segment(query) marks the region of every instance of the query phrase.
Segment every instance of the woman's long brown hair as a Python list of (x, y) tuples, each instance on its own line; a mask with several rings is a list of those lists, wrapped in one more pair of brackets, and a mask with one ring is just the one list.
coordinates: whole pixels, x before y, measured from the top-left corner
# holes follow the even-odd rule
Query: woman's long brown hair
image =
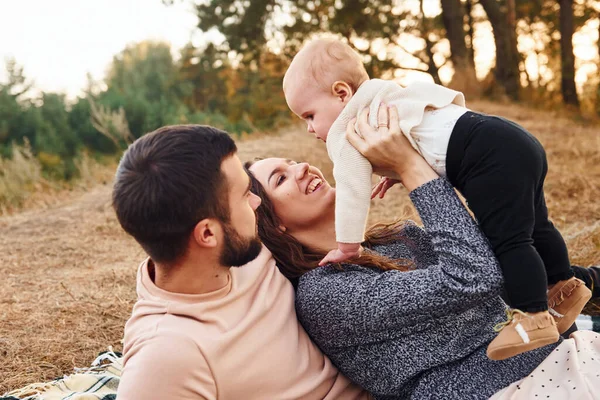
[[(318, 266), (319, 261), (323, 259), (327, 252), (306, 246), (291, 235), (283, 231), (279, 227), (281, 223), (265, 190), (260, 183), (248, 169), (254, 162), (246, 162), (245, 166), (250, 176), (252, 183), (251, 191), (260, 197), (262, 202), (256, 211), (258, 226), (258, 233), (261, 240), (273, 255), (281, 272), (295, 284), (302, 275)], [(349, 263), (385, 271), (390, 270), (406, 271), (412, 269), (413, 265), (412, 261), (405, 259), (392, 259), (370, 251), (364, 251), (360, 257), (349, 261)], [(402, 239), (401, 231), (404, 225), (400, 220), (390, 224), (377, 224), (368, 229), (365, 235), (366, 239), (362, 244), (366, 249), (371, 249), (374, 245), (387, 244)], [(336, 264), (336, 268), (342, 269), (341, 264)]]

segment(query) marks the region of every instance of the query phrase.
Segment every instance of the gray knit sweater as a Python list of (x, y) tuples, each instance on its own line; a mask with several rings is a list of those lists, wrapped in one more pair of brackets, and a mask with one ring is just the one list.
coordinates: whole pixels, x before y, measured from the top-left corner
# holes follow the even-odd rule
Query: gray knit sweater
[(377, 247), (373, 250), (393, 258), (408, 258), (414, 261), (416, 269), (408, 272), (392, 271), (383, 272), (354, 265), (345, 265), (343, 272), (327, 265), (304, 275), (299, 281), (296, 304), (299, 319), (312, 338), (345, 375), (380, 399), (486, 399), (502, 388), (524, 377), (540, 364), (557, 345), (552, 345), (502, 361), (492, 361), (486, 357), (486, 347), (495, 336), (492, 327), (505, 319), (505, 305), (499, 296), (502, 283), (501, 271), (487, 240), (460, 202), (452, 187), (446, 180), (439, 178), (412, 191), (410, 196), (422, 219), (425, 230), (409, 223), (395, 243)]

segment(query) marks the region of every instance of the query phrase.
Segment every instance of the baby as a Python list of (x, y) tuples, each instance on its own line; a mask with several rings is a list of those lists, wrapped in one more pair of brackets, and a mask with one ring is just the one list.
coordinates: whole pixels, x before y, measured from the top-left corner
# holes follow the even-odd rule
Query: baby
[[(365, 108), (369, 108), (369, 124), (377, 126), (377, 110), (382, 102), (398, 110), (401, 131), (436, 172), (447, 179), (464, 195), (482, 230), (490, 241), (504, 275), (506, 300), (512, 309), (507, 311), (508, 320), (494, 328), (499, 334), (488, 347), (488, 357), (500, 360), (555, 342), (573, 323), (591, 296), (591, 292), (572, 274), (565, 241), (549, 220), (542, 187), (548, 167), (544, 150), (535, 137), (518, 125), (505, 119), (473, 112), (466, 108), (463, 94), (438, 85), (417, 81), (404, 88), (390, 81), (370, 79), (357, 53), (341, 41), (321, 39), (308, 43), (294, 58), (283, 79), (283, 88), (289, 108), (307, 123), (309, 132), (326, 143), (329, 156), (333, 162), (336, 184), (335, 225), (338, 248), (330, 251), (321, 263), (341, 262), (360, 255), (370, 203), (372, 166), (345, 138), (346, 126)], [(393, 182), (389, 180), (376, 188), (382, 195)]]

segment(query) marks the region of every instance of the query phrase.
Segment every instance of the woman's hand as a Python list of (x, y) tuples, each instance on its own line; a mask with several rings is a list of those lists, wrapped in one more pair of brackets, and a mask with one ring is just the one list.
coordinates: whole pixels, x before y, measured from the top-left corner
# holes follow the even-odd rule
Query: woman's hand
[[(408, 168), (417, 159), (421, 157), (411, 145), (408, 140), (402, 133), (400, 129), (398, 113), (395, 107), (388, 107), (382, 103), (378, 109), (377, 124), (376, 128), (371, 127), (368, 121), (369, 117), (369, 109), (365, 108), (359, 116), (357, 124), (354, 120), (349, 123), (346, 133), (346, 137), (354, 147), (366, 157), (372, 165), (375, 172), (384, 171), (391, 171), (400, 172)], [(354, 131), (356, 125), (358, 132)]]
[(417, 151), (412, 146), (408, 140), (400, 130), (398, 113), (395, 107), (388, 107), (382, 104), (378, 111), (378, 128), (372, 128), (368, 122), (368, 109), (364, 110), (358, 118), (358, 132), (355, 131), (355, 120), (350, 121), (346, 133), (347, 140), (372, 164), (374, 172), (386, 175), (384, 171), (393, 171), (399, 176), (403, 184), (409, 191), (429, 181), (437, 178), (438, 176)]

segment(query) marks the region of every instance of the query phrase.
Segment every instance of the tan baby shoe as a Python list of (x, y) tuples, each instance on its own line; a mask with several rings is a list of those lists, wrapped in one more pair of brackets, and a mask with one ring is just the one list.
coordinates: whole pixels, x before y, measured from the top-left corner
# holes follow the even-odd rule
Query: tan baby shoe
[(490, 359), (495, 360), (503, 360), (528, 351), (542, 347), (549, 344), (557, 342), (560, 336), (553, 318), (548, 311), (533, 313), (526, 313), (516, 309), (511, 309), (507, 311), (507, 321), (497, 324), (494, 328), (498, 335), (489, 345), (487, 349), (487, 354)]
[(560, 281), (549, 287), (548, 294), (548, 305), (550, 314), (554, 317), (559, 333), (563, 333), (569, 329), (583, 309), (591, 297), (592, 293), (580, 279), (573, 277), (567, 280)]

